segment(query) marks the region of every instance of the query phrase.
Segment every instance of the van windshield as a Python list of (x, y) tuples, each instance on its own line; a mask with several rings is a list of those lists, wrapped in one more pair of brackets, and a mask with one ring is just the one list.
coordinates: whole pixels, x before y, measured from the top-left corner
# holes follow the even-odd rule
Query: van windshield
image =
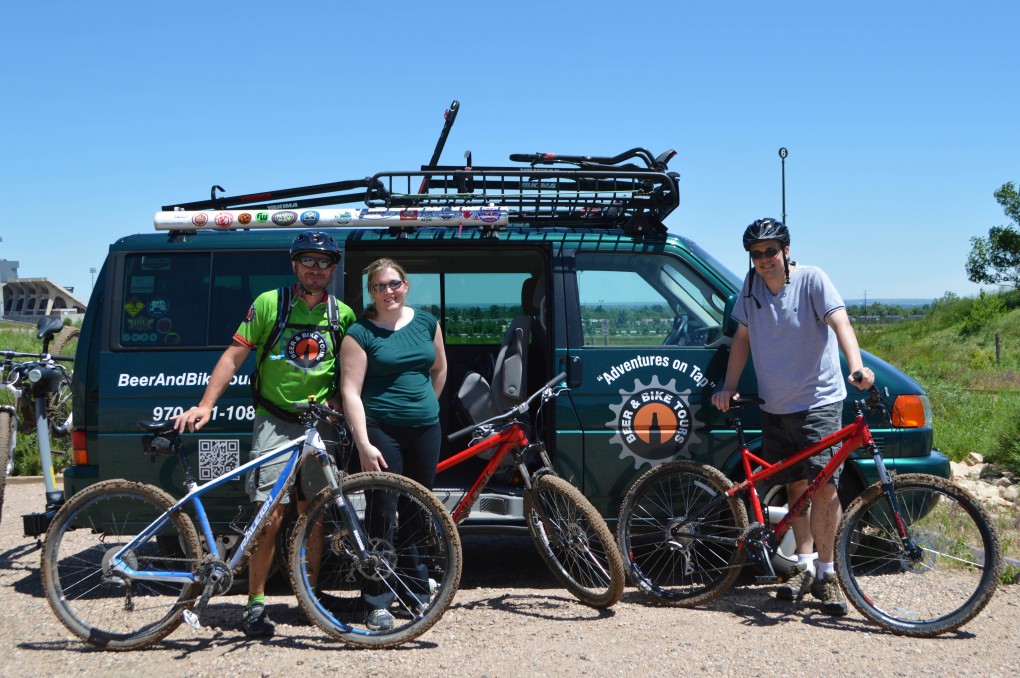
[(679, 236), (682, 241), (690, 248), (693, 253), (707, 264), (709, 268), (731, 285), (733, 293), (739, 291), (742, 285), (742, 279), (735, 274), (712, 255), (694, 241), (684, 236)]

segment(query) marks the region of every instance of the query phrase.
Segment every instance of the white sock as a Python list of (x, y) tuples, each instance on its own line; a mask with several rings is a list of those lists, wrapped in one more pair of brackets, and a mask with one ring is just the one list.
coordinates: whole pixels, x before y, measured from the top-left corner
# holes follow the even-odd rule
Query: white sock
[(815, 568), (816, 576), (817, 580), (823, 580), (826, 572), (834, 572), (834, 562), (824, 562), (818, 561)]
[(812, 553), (808, 554), (797, 554), (798, 564), (805, 564), (807, 571), (814, 573), (815, 571), (815, 562), (817, 558), (817, 553)]

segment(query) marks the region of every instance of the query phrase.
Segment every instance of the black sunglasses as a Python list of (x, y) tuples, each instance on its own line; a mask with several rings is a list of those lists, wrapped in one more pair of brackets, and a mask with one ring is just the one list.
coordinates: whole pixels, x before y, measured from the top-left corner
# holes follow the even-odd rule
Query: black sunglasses
[(756, 261), (765, 258), (771, 258), (776, 256), (781, 251), (773, 246), (762, 251), (751, 250), (750, 255), (751, 259)]
[(378, 293), (384, 292), (388, 289), (394, 291), (400, 288), (406, 282), (403, 280), (392, 280), (392, 281), (381, 283), (375, 283), (370, 286), (372, 290)]
[(324, 270), (334, 265), (332, 261), (328, 259), (323, 259), (312, 257), (299, 257), (295, 260), (306, 268), (313, 268), (317, 267)]

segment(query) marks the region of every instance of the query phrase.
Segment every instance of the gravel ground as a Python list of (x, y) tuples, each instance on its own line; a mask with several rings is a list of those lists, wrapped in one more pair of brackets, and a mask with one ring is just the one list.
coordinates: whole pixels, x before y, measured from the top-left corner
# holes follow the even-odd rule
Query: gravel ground
[(1020, 586), (1001, 587), (985, 611), (959, 632), (934, 639), (909, 639), (888, 634), (864, 621), (852, 608), (849, 616), (834, 620), (809, 603), (799, 606), (776, 601), (768, 587), (741, 584), (704, 609), (685, 610), (650, 606), (631, 587), (610, 611), (596, 611), (575, 601), (546, 571), (527, 538), (465, 537), (464, 580), (451, 608), (434, 628), (412, 643), (390, 650), (359, 650), (330, 639), (305, 620), (282, 584), (270, 591), (269, 613), (277, 625), (277, 635), (269, 641), (248, 641), (236, 626), (244, 596), (219, 597), (210, 604), (200, 632), (184, 626), (150, 649), (126, 653), (101, 652), (73, 639), (51, 612), (40, 588), (38, 543), (22, 536), (21, 514), (42, 509), (41, 483), (8, 484), (0, 535), (0, 579), (5, 591), (0, 617), (0, 676), (130, 675), (173, 676), (281, 676), (308, 671), (363, 676), (566, 676), (746, 675), (750, 672), (780, 672), (788, 676), (917, 675), (1020, 676)]

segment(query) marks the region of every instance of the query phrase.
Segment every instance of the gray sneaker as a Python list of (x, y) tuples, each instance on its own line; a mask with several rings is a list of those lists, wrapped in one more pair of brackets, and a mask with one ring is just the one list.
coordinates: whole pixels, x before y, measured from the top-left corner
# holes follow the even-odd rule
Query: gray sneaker
[(387, 631), (393, 628), (395, 621), (394, 617), (387, 609), (376, 609), (366, 613), (366, 625), (369, 630), (378, 631)]
[(808, 569), (806, 563), (798, 563), (790, 572), (788, 579), (776, 589), (776, 599), (786, 601), (799, 601), (811, 587), (815, 577), (814, 573)]
[(246, 636), (253, 638), (266, 638), (271, 637), (276, 629), (266, 613), (264, 604), (259, 603), (255, 603), (245, 607), (242, 616), (241, 625)]
[(842, 616), (847, 614), (848, 610), (846, 602), (835, 572), (825, 572), (823, 580), (814, 579), (810, 587), (813, 596), (822, 602), (821, 608), (824, 613), (834, 616)]

